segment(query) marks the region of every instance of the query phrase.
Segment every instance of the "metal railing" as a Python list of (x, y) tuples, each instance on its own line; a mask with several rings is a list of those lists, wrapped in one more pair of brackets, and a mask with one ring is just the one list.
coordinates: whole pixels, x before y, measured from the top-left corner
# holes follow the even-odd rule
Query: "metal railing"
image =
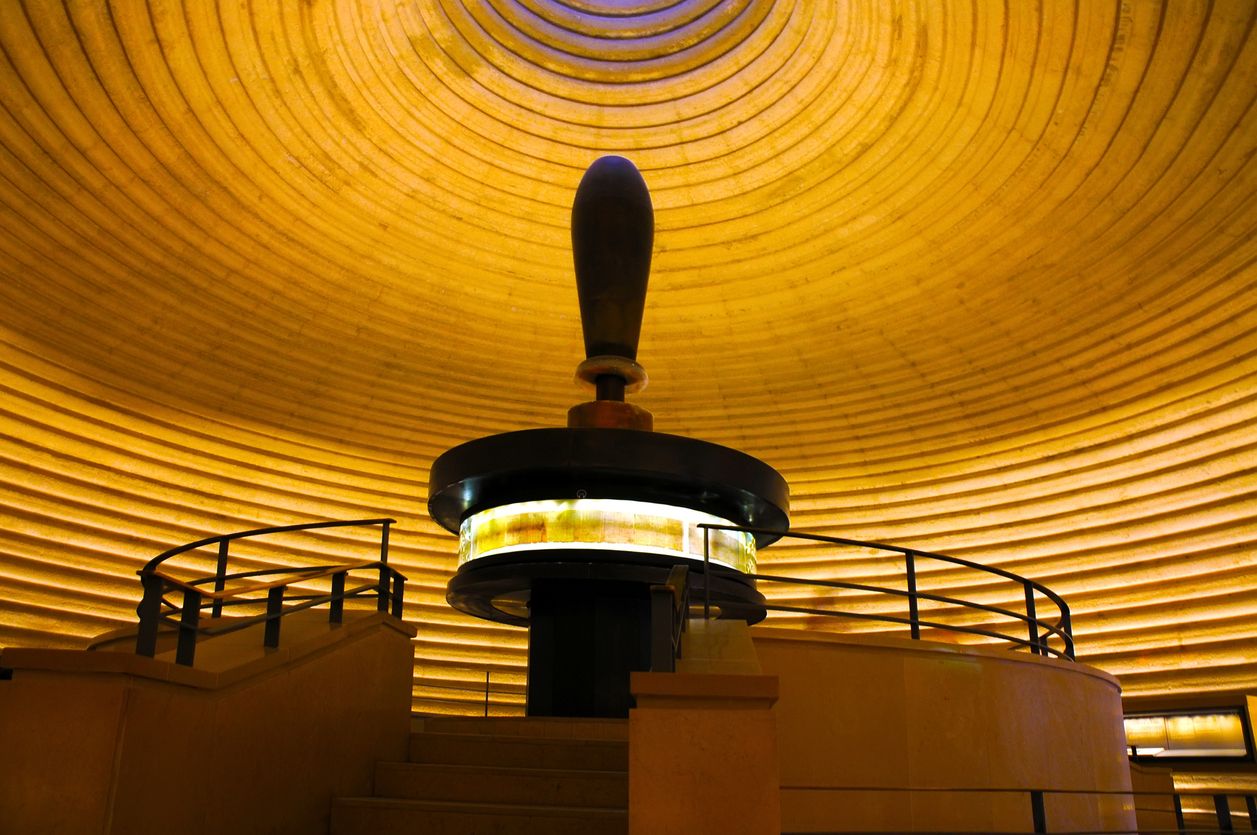
[[(485, 669), (483, 686), (472, 686), (470, 682), (459, 680), (416, 679), (415, 686), (419, 689), (451, 691), (457, 693), (475, 694), (476, 699), (441, 699), (434, 696), (418, 695), (414, 697), (419, 701), (442, 702), (449, 706), (469, 710), (474, 707), (480, 709), (484, 717), (490, 717), (496, 709), (498, 716), (523, 716), (526, 707), (527, 695), (527, 684), (500, 683), (495, 687), (491, 681), (491, 671)], [(469, 712), (454, 715), (471, 715)], [(506, 697), (501, 699), (493, 697)]]
[[(709, 530), (742, 532), (890, 552), (903, 558), (906, 586), (902, 589), (839, 581), (798, 578), (764, 574), (741, 575), (752, 580), (793, 585), (856, 591), (903, 598), (906, 616), (883, 613), (856, 612), (768, 603), (765, 607), (771, 611), (878, 621), (907, 625), (912, 639), (920, 639), (922, 628), (964, 633), (1006, 641), (1016, 649), (1027, 648), (1033, 654), (1074, 659), (1075, 655), (1069, 608), (1059, 595), (1039, 583), (1006, 570), (950, 556), (898, 546), (804, 533), (727, 525), (701, 524), (704, 534), (704, 579), (710, 572)], [(1017, 583), (1024, 598), (1024, 612), (920, 590), (917, 564), (921, 559), (971, 569)], [(1024, 623), (1025, 638), (975, 626), (922, 619), (920, 601), (928, 601), (997, 615)], [(1039, 596), (1056, 608), (1056, 620), (1045, 620), (1037, 614)], [(704, 581), (704, 618), (710, 618), (710, 584)], [(1060, 640), (1060, 649), (1051, 645), (1052, 640)]]
[[(136, 640), (136, 654), (149, 657), (156, 655), (158, 635), (163, 624), (173, 627), (177, 635), (175, 663), (186, 666), (193, 665), (198, 635), (216, 636), (265, 622), (263, 645), (269, 648), (278, 647), (282, 616), (325, 604), (329, 605), (329, 623), (342, 623), (345, 600), (375, 596), (378, 610), (402, 618), (405, 576), (387, 564), (390, 526), (396, 522), (389, 518), (360, 520), (320, 522), (262, 528), (209, 537), (168, 550), (153, 559), (137, 572), (144, 592), (137, 610), (139, 625)], [(378, 559), (303, 567), (285, 567), (228, 573), (230, 543), (235, 540), (290, 532), (381, 525)], [(160, 567), (173, 557), (210, 545), (218, 545), (215, 574), (190, 580), (179, 579)], [(210, 625), (201, 624), (202, 611), (209, 608), (210, 618), (222, 618), (224, 607), (258, 605), (265, 603), (265, 613)], [(307, 583), (324, 578), (330, 580), (330, 592), (285, 596), (289, 585)], [(350, 572), (372, 572), (375, 581), (347, 588)], [(166, 595), (182, 593), (181, 606), (171, 601)], [(264, 602), (255, 596), (265, 592)]]
[[(1158, 833), (1173, 833), (1177, 835), (1201, 835), (1253, 831), (1257, 821), (1257, 794), (1246, 792), (1185, 791), (1167, 792), (1124, 790), (1001, 788), (985, 787), (957, 788), (953, 787), (823, 786), (801, 786), (781, 785), (781, 791), (813, 792), (939, 794), (952, 795), (1025, 795), (1028, 801), (1028, 822), (1032, 833), (1055, 833), (1059, 835), (1082, 835), (1076, 830), (1052, 828), (1046, 799), (1052, 797), (1094, 800), (1097, 804), (1106, 799), (1129, 799), (1130, 807), (1136, 814), (1174, 816), (1174, 826), (1170, 828), (1151, 828), (1145, 824), (1136, 829), (1106, 830), (1086, 829), (1086, 835), (1154, 835)], [(1236, 830), (1236, 816), (1230, 810), (1230, 798), (1242, 798), (1246, 807), (1247, 829)], [(1161, 798), (1169, 801), (1164, 808), (1140, 806), (1140, 798)], [(1183, 798), (1198, 798), (1205, 801), (1202, 808), (1185, 812)], [(1212, 818), (1216, 828), (1206, 825), (1206, 818)]]
[(674, 672), (677, 660), (681, 658), (683, 635), (687, 628), (689, 607), (688, 568), (683, 565), (672, 566), (665, 583), (651, 586), (651, 672)]

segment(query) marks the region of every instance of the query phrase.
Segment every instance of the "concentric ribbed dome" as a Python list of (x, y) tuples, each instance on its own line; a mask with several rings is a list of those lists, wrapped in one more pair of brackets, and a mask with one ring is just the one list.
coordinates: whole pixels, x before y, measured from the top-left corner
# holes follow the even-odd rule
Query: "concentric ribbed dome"
[[(795, 0), (429, 0), (234, 4), (204, 0), (71, 3), (0, 2), (0, 468), (0, 644), (68, 645), (134, 619), (137, 566), (162, 549), (217, 532), (321, 519), (395, 515), (394, 560), (413, 577), (407, 617), (420, 624), (419, 679), (482, 680), (484, 668), (519, 674), (526, 635), (455, 615), (442, 598), (457, 544), (428, 520), (422, 504), (430, 461), (452, 444), (493, 432), (558, 424), (581, 394), (570, 381), (582, 351), (568, 233), (570, 202), (584, 168), (604, 152), (629, 156), (645, 174), (657, 210), (656, 249), (640, 356), (653, 384), (637, 401), (655, 413), (657, 429), (734, 446), (769, 461), (791, 480), (796, 528), (948, 552), (1036, 577), (1074, 604), (1080, 657), (1120, 676), (1128, 692), (1257, 687), (1256, 335), (1257, 43), (1252, 2), (992, 3)], [(786, 543), (761, 555), (778, 574), (892, 580), (900, 566)], [(311, 550), (351, 548), (346, 538), (309, 544)], [(984, 594), (944, 574), (938, 587)]]

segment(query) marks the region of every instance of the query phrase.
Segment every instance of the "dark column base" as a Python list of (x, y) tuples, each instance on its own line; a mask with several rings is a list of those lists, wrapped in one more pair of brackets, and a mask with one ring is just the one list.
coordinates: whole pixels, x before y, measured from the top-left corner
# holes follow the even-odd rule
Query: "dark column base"
[(650, 589), (647, 583), (576, 579), (538, 579), (533, 582), (529, 604), (530, 641), (527, 714), (531, 716), (626, 717), (631, 706), (629, 671), (650, 669)]

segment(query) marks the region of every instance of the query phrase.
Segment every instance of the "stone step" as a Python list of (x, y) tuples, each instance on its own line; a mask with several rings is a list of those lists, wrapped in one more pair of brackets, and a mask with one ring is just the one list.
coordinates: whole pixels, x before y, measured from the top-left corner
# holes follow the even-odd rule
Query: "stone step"
[(619, 835), (628, 831), (627, 811), (569, 807), (407, 800), (384, 798), (340, 798), (333, 802), (330, 826), (331, 835), (497, 835), (587, 835), (591, 833)]
[(627, 740), (628, 726), (626, 719), (535, 717), (425, 717), (415, 720), (416, 730), (444, 733), (466, 733), (556, 738), (599, 739)]
[(627, 772), (628, 748), (625, 740), (546, 738), (483, 734), (422, 732), (410, 734), (409, 761), (415, 763), (578, 770), (613, 771)]
[(376, 766), (374, 792), (377, 797), (418, 800), (469, 801), (510, 804), (535, 804), (548, 806), (605, 808), (623, 810), (627, 808), (627, 779), (624, 771), (597, 771), (382, 762)]

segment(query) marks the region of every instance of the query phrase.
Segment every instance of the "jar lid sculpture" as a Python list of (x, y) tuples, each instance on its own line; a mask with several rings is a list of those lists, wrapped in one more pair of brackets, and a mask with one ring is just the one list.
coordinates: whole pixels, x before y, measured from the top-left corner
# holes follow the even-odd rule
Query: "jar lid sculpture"
[(584, 174), (572, 207), (572, 241), (586, 355), (576, 370), (577, 379), (594, 387), (595, 399), (570, 408), (567, 428), (526, 430), (489, 436), (454, 447), (438, 457), (431, 467), (428, 509), (435, 522), (459, 536), (459, 566), (446, 595), (453, 607), (482, 618), (530, 627), (528, 712), (532, 715), (623, 715), (628, 706), (628, 671), (649, 668), (640, 648), (650, 624), (642, 603), (651, 584), (663, 582), (674, 564), (704, 565), (705, 549), (712, 571), (691, 573), (691, 587), (705, 591), (722, 616), (757, 621), (764, 617), (763, 599), (747, 575), (754, 572), (756, 550), (776, 540), (775, 534), (701, 528), (702, 524), (739, 526), (781, 532), (788, 530), (788, 486), (773, 468), (746, 453), (699, 440), (654, 432), (652, 414), (623, 398), (645, 387), (648, 375), (636, 360), (653, 246), (653, 208), (644, 180), (634, 165), (620, 156), (599, 158)]

